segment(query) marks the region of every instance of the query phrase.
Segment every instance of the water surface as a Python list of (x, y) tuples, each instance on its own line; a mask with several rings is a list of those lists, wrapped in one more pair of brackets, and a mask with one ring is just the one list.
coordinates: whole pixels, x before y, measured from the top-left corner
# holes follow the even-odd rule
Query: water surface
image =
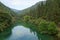
[(15, 27), (10, 28), (7, 30), (1, 33), (0, 34), (0, 40), (53, 40), (53, 37), (48, 35), (43, 34), (45, 35), (42, 34), (41, 35), (39, 31), (38, 33), (38, 29), (34, 29), (38, 27), (34, 27), (30, 26), (31, 27), (27, 26), (29, 27), (21, 25), (16, 25), (18, 26), (13, 26)]
[(31, 33), (29, 28), (25, 28), (24, 26), (15, 26), (12, 30), (12, 34), (10, 36), (7, 40), (38, 40), (37, 35), (35, 35), (32, 31)]

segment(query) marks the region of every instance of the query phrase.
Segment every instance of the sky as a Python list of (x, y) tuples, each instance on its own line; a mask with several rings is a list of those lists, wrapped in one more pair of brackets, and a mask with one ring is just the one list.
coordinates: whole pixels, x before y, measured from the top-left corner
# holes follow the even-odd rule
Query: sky
[(14, 9), (21, 10), (25, 9), (35, 4), (40, 1), (45, 1), (43, 0), (0, 0), (0, 2), (1, 2), (5, 5), (9, 7)]

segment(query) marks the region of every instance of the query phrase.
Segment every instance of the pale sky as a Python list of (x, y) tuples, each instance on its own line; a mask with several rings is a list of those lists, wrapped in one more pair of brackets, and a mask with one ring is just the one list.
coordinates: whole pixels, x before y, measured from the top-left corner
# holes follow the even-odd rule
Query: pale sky
[(43, 0), (0, 0), (0, 2), (1, 2), (7, 6), (14, 9), (21, 10), (25, 9), (35, 4), (40, 1), (45, 1)]

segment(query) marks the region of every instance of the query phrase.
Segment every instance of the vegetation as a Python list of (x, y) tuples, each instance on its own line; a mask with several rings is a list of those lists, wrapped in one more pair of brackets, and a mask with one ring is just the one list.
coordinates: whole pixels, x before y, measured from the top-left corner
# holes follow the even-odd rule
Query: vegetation
[(13, 23), (14, 23), (14, 22), (16, 18), (21, 21), (25, 23), (29, 23), (34, 25), (33, 28), (36, 27), (35, 30), (37, 31), (38, 29), (38, 33), (42, 33), (51, 35), (55, 35), (59, 37), (57, 38), (60, 38), (59, 34), (60, 36), (60, 30), (56, 29), (59, 27), (60, 27), (60, 0), (45, 0), (47, 1), (43, 1), (39, 2), (35, 5), (31, 7), (21, 11), (21, 13), (24, 13), (19, 15), (21, 16), (18, 15), (18, 18), (16, 14), (13, 14), (16, 12), (14, 12), (9, 8), (4, 5), (0, 2), (0, 30), (2, 31)]
[(41, 16), (41, 18), (49, 21), (53, 21), (57, 24), (59, 24), (60, 22), (60, 13), (59, 9), (60, 11), (60, 6), (59, 5), (60, 1), (58, 0), (52, 0), (54, 1), (50, 0), (45, 1), (39, 2), (37, 4), (27, 9), (23, 10), (22, 14), (23, 12), (23, 16), (26, 15), (32, 16), (32, 17), (36, 18), (40, 18)]
[(59, 33), (57, 28), (60, 26), (60, 7), (59, 3), (60, 5), (60, 0), (48, 0), (40, 2), (39, 2), (35, 5), (22, 11), (23, 15), (21, 15), (21, 20), (26, 23), (30, 23), (36, 26), (40, 31), (39, 32), (41, 31), (41, 33), (47, 33), (51, 35), (53, 35), (51, 34), (55, 35)]
[(39, 32), (46, 34), (52, 35), (56, 35), (58, 32), (56, 23), (47, 21), (43, 19), (39, 18), (40, 19), (35, 19), (31, 17), (26, 15), (25, 17), (24, 15), (24, 19), (23, 22), (28, 23), (30, 23), (36, 26), (37, 29), (38, 27)]
[(53, 35), (57, 34), (56, 24), (54, 22), (50, 22), (50, 23), (45, 21), (41, 21), (39, 24), (40, 31), (42, 31), (42, 33), (47, 33), (51, 35)]
[(10, 26), (15, 22), (15, 18), (14, 13), (11, 9), (7, 7), (0, 2), (0, 32), (5, 30), (6, 29), (10, 27), (8, 26)]

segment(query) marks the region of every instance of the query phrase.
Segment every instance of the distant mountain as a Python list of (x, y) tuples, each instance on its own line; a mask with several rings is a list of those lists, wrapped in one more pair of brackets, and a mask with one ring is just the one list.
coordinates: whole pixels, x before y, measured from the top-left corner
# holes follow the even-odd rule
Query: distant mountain
[(12, 10), (6, 6), (2, 3), (0, 1), (0, 12), (9, 13), (10, 13), (14, 11), (10, 11)]
[(10, 9), (13, 11), (17, 14), (21, 14), (20, 13), (22, 10)]
[[(22, 15), (27, 14), (31, 13), (31, 14), (35, 12), (36, 14), (36, 11), (39, 11), (37, 10), (40, 5), (41, 7), (41, 3), (46, 4), (46, 1), (40, 1), (38, 2), (34, 5), (33, 5), (30, 7), (20, 11), (19, 10), (20, 14), (24, 14)], [(33, 11), (32, 13), (30, 12)]]

